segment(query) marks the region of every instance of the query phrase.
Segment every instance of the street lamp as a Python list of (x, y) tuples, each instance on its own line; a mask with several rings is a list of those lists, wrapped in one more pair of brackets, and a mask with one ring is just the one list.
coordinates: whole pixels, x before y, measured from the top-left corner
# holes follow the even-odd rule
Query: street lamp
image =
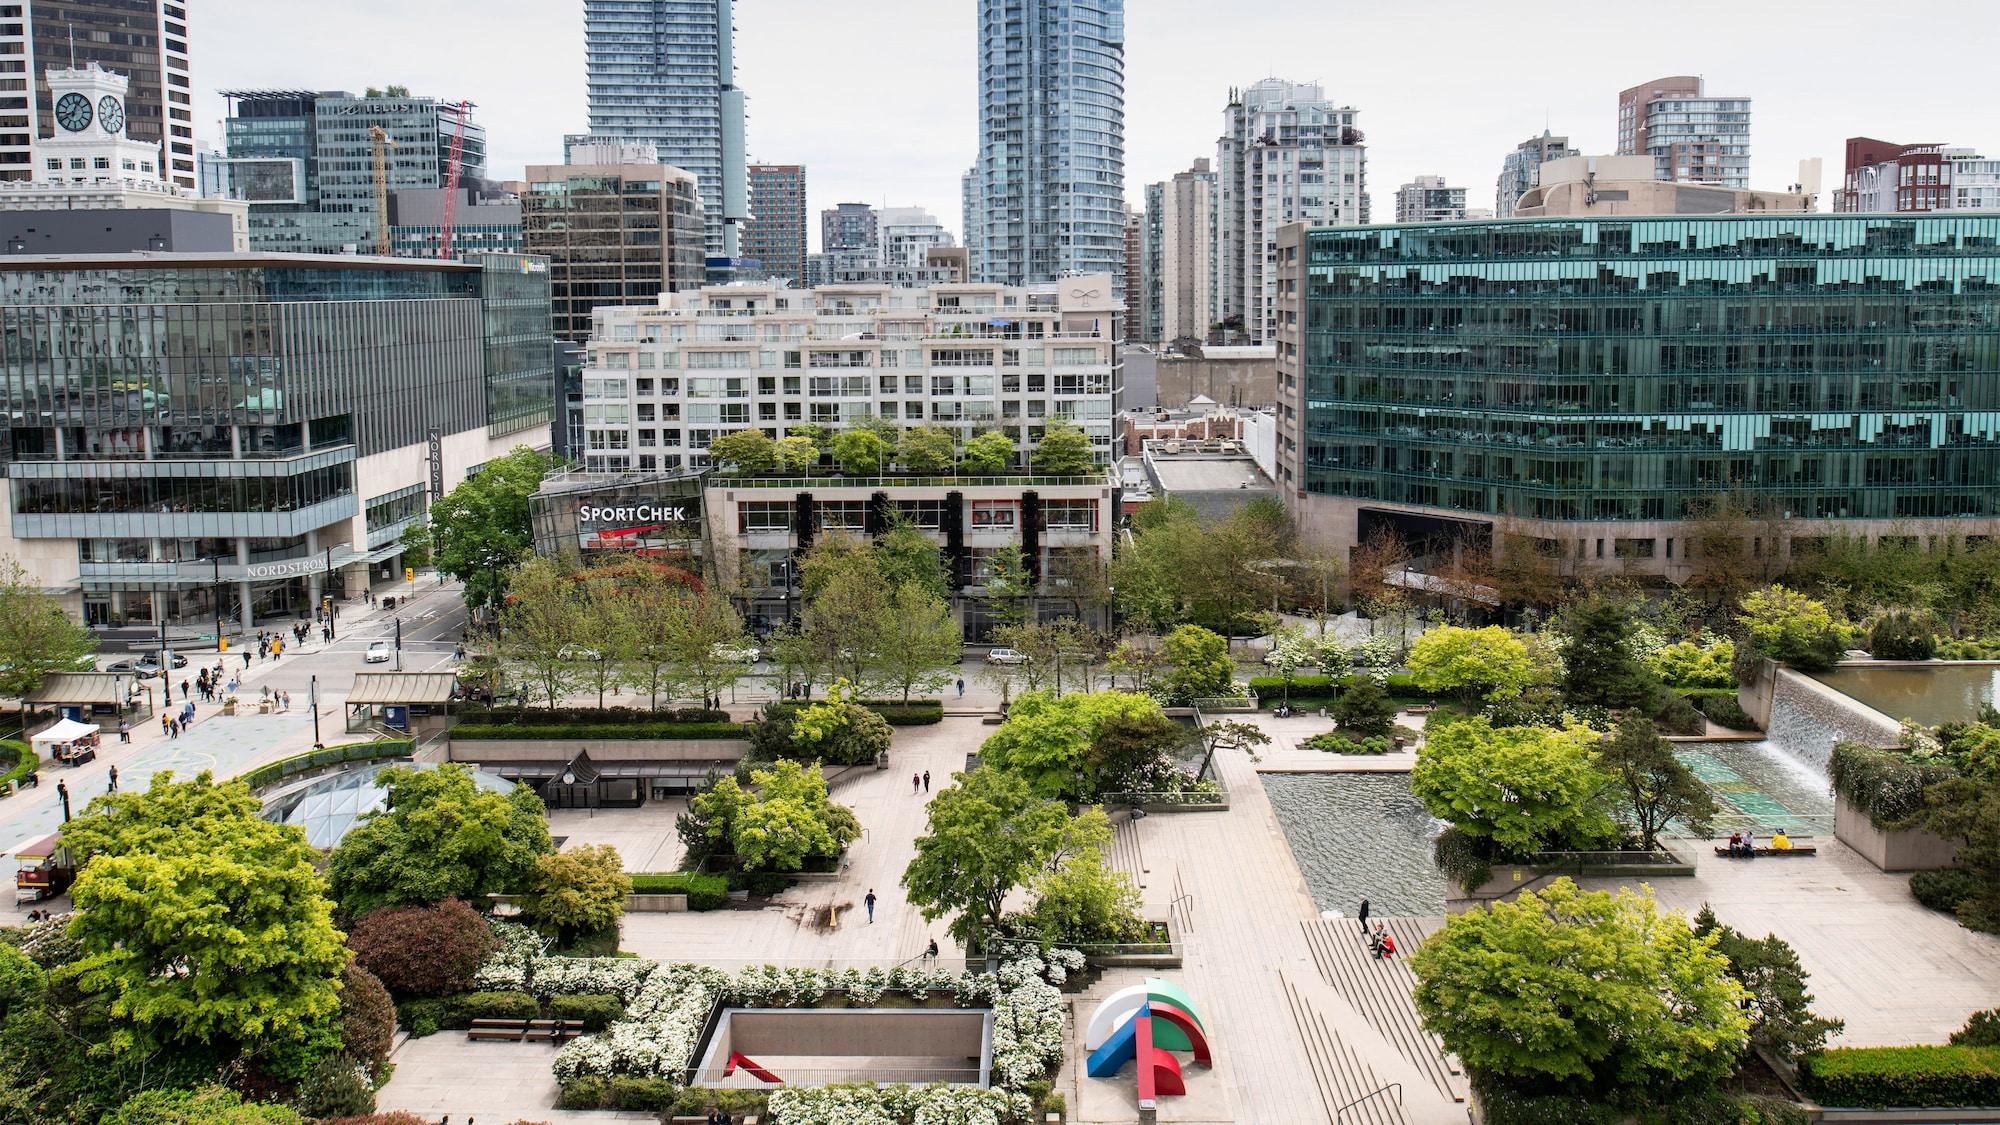
[(309, 688), (309, 697), (313, 714), (314, 736), (315, 740), (314, 745), (315, 750), (325, 749), (320, 733), (320, 719), (319, 702), (317, 696), (317, 678), (316, 674), (311, 677)]
[(401, 672), (403, 668), (402, 661), (402, 625), (400, 616), (394, 619), (395, 627), (395, 645), (396, 671)]

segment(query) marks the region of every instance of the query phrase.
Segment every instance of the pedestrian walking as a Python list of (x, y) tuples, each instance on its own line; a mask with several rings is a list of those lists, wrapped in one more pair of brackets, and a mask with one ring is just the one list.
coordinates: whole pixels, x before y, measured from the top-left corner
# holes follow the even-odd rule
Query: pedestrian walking
[(1365, 935), (1368, 931), (1368, 921), (1371, 907), (1368, 899), (1364, 896), (1360, 901), (1358, 914), (1361, 930)]
[(252, 657), (247, 650), (241, 654), (244, 668), (247, 671), (252, 662)]
[(939, 956), (939, 948), (937, 943), (934, 938), (929, 941), (925, 954), (925, 958), (934, 959)]
[(117, 790), (118, 772), (115, 765), (109, 767), (108, 776), (108, 792), (115, 793)]
[(923, 784), (924, 792), (928, 793), (930, 791), (931, 779), (931, 775), (929, 770), (925, 770), (923, 774)]
[(919, 793), (921, 785), (921, 778), (919, 774), (913, 773), (912, 780), (913, 794)]
[(956, 684), (957, 694), (959, 698), (963, 698), (965, 693), (965, 682), (962, 676), (956, 679)]
[(168, 723), (168, 732), (171, 740), (176, 740), (179, 738), (181, 731), (180, 723), (176, 720), (169, 718)]
[(122, 719), (119, 724), (118, 733), (120, 743), (130, 743), (130, 732), (126, 723)]
[(864, 899), (869, 924), (873, 924), (877, 897), (872, 887), (867, 893)]
[(163, 713), (161, 716), (161, 721), (163, 733), (168, 733), (168, 725), (171, 720), (170, 716)]

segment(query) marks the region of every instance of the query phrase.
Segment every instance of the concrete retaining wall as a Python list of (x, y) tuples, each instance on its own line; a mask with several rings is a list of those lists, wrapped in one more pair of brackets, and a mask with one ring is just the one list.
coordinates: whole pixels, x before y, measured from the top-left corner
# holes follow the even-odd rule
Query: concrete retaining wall
[(587, 751), (593, 761), (600, 764), (639, 762), (737, 762), (748, 752), (748, 739), (593, 739), (553, 738), (546, 739), (452, 740), (450, 760), (464, 762), (568, 761), (580, 750)]
[(1866, 814), (1855, 808), (1843, 796), (1836, 796), (1835, 815), (1836, 837), (1883, 872), (1898, 872), (1943, 869), (1953, 866), (1958, 844), (1924, 830), (1887, 830), (1876, 826)]

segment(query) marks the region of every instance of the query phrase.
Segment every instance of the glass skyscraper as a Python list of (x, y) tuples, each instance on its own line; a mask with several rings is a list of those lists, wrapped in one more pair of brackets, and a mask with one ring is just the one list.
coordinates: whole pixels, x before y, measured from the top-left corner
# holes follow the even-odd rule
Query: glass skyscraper
[(1303, 519), (1339, 541), (1365, 538), (1371, 513), (1518, 531), (1583, 557), (1658, 561), (1649, 568), (1672, 574), (1683, 526), (1719, 496), (1743, 497), (1784, 525), (1784, 551), (1815, 538), (1989, 534), (2000, 498), (2000, 216), (1798, 215), (1600, 220), (1571, 218), (1357, 228), (1288, 228), (1278, 248), (1289, 315), (1280, 334), (1280, 485), (1297, 497)]
[(709, 255), (735, 258), (739, 253), (740, 226), (749, 216), (743, 92), (736, 87), (733, 51), (732, 0), (584, 0), (590, 134), (596, 139), (653, 144), (661, 162), (695, 174), (706, 213)]
[(1067, 273), (1109, 273), (1123, 290), (1124, 262), (1123, 0), (980, 0), (980, 151), (966, 184), (965, 223), (973, 267), (982, 281), (1013, 285), (1044, 283)]

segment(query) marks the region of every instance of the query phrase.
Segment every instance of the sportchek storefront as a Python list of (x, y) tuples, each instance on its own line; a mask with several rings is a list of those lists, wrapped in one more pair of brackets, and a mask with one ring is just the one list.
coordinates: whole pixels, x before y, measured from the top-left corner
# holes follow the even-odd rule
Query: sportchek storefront
[(548, 556), (606, 553), (681, 554), (698, 559), (706, 554), (704, 543), (703, 473), (619, 476), (576, 474), (550, 478), (529, 502), (538, 553)]

